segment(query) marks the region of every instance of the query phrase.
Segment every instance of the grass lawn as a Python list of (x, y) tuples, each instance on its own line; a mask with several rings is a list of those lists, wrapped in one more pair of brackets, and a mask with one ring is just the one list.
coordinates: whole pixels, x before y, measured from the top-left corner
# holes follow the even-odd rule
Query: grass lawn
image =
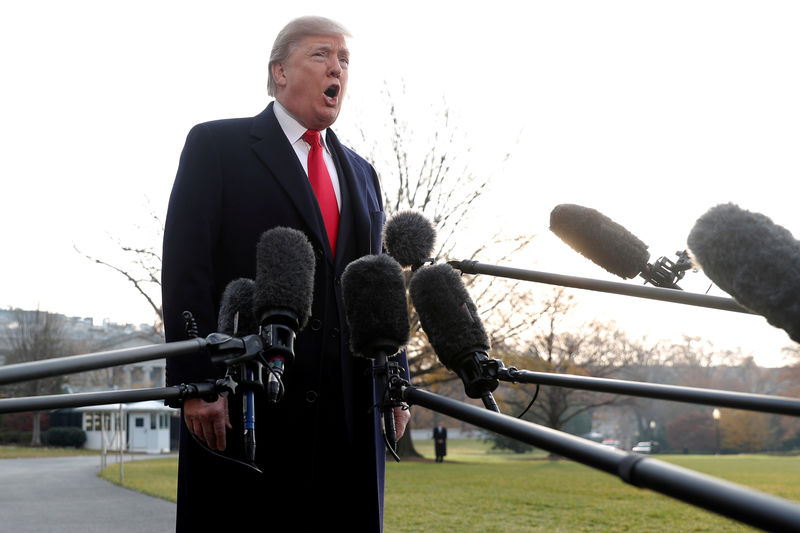
[[(431, 441), (419, 441), (415, 446), (428, 460), (422, 461), (387, 462), (385, 533), (469, 531), (494, 532), (561, 531), (733, 532), (754, 531), (747, 526), (651, 491), (635, 488), (610, 475), (567, 460), (549, 461), (543, 451), (521, 454), (488, 451), (488, 444), (475, 440), (450, 440), (445, 464), (432, 463), (433, 449)], [(722, 456), (658, 455), (660, 459), (795, 501), (800, 502), (800, 457), (786, 457), (751, 455)], [(125, 486), (174, 501), (177, 460), (171, 458), (130, 462), (125, 465)], [(101, 475), (112, 482), (119, 482), (119, 466), (113, 464)]]
[[(123, 486), (153, 496), (176, 502), (178, 462), (176, 457), (171, 457), (130, 461), (123, 463)], [(115, 484), (120, 485), (120, 469), (119, 464), (112, 464), (104, 469), (100, 474), (102, 478)]]
[(391, 465), (387, 473), (386, 533), (433, 531), (525, 532), (530, 531), (670, 531), (749, 531), (745, 526), (659, 494), (630, 486), (615, 477), (570, 461), (529, 460), (482, 464), (472, 463), (408, 463)]
[(12, 445), (0, 445), (0, 459), (26, 458), (41, 457), (54, 457), (78, 455), (99, 455), (99, 451), (70, 448), (50, 447), (10, 446)]

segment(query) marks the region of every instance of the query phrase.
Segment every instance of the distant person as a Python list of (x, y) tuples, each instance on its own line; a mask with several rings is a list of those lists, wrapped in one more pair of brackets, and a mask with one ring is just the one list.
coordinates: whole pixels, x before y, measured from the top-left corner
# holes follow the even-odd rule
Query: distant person
[(435, 447), (436, 463), (442, 463), (446, 454), (447, 442), (447, 429), (443, 426), (442, 422), (439, 422), (433, 431), (433, 436)]
[[(316, 254), (313, 300), (309, 325), (296, 335), (295, 358), (284, 373), (285, 397), (273, 406), (256, 393), (256, 471), (244, 463), (242, 398), (188, 399), (182, 405), (177, 504), (177, 531), (322, 531), (337, 527), (350, 531), (377, 532), (382, 530), (385, 448), (381, 433), (370, 361), (351, 354), (340, 279), (347, 264), (365, 255), (382, 253), (382, 233), (385, 216), (377, 172), (368, 162), (342, 144), (331, 129), (346, 94), (350, 56), (346, 43), (347, 30), (323, 17), (304, 17), (291, 21), (276, 37), (269, 63), (268, 93), (276, 99), (255, 117), (218, 120), (197, 125), (188, 133), (170, 199), (164, 234), (162, 285), (166, 340), (170, 342), (186, 339), (183, 311), (192, 312), (201, 338), (216, 331), (222, 292), (233, 279), (255, 277), (257, 242), (266, 230), (285, 226), (305, 233)], [(167, 359), (167, 384), (174, 385), (220, 378), (225, 370), (213, 365), (207, 353)], [(407, 411), (396, 407), (394, 414), (399, 439), (410, 416)]]

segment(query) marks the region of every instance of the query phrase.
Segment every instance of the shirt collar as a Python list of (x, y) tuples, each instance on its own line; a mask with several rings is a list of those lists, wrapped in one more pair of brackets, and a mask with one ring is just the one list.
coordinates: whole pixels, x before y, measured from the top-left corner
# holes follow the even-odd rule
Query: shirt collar
[[(293, 145), (300, 140), (307, 129), (289, 113), (289, 111), (276, 100), (274, 102), (274, 109), (276, 117), (284, 133), (289, 141)], [(323, 147), (326, 151), (330, 152), (327, 146), (326, 139), (327, 129), (320, 131), (321, 143)]]

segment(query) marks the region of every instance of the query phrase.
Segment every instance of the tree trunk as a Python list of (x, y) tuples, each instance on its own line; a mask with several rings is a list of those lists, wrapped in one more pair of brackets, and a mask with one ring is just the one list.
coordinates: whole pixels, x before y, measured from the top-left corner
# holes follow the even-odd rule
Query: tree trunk
[(404, 435), (397, 443), (396, 449), (397, 453), (400, 458), (421, 458), (423, 457), (414, 447), (411, 435), (411, 420), (406, 427)]
[(33, 413), (32, 433), (31, 446), (42, 446), (41, 435), (41, 413), (37, 411)]

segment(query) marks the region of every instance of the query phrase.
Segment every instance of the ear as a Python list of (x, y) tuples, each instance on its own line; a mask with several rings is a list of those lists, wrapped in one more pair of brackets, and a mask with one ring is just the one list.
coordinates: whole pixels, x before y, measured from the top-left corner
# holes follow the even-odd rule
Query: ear
[(271, 73), (273, 78), (275, 82), (278, 87), (285, 87), (286, 83), (286, 75), (284, 65), (281, 61), (277, 63), (274, 63), (271, 67)]

